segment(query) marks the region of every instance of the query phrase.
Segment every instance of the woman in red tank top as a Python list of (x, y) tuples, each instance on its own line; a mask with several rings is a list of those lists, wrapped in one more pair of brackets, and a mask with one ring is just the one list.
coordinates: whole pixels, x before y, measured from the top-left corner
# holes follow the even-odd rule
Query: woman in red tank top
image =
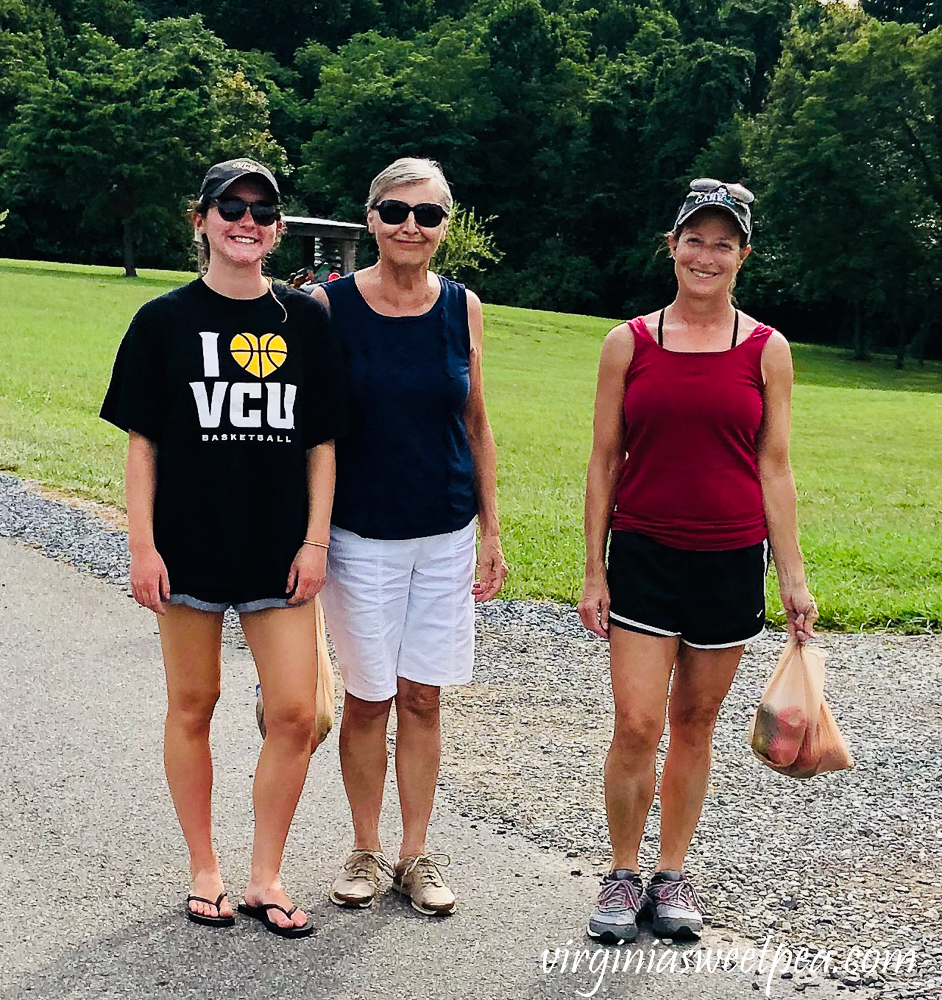
[[(677, 295), (668, 307), (618, 326), (607, 335), (601, 354), (586, 497), (586, 573), (579, 613), (586, 628), (609, 641), (616, 728), (605, 766), (605, 795), (614, 860), (588, 924), (589, 936), (608, 941), (633, 941), (639, 916), (649, 915), (657, 937), (699, 938), (703, 925), (701, 901), (684, 872), (684, 860), (701, 812), (708, 781), (713, 728), (747, 642), (761, 634), (765, 617), (763, 581), (771, 548), (790, 634), (802, 642), (810, 637), (818, 611), (806, 584), (798, 540), (796, 490), (788, 456), (792, 362), (786, 338), (734, 308), (731, 295), (737, 273), (750, 252), (752, 194), (739, 185), (700, 178), (692, 183), (668, 240), (677, 280)], [(671, 738), (662, 776), (660, 857), (646, 889), (641, 879), (638, 851), (655, 787), (655, 755), (668, 713)]]

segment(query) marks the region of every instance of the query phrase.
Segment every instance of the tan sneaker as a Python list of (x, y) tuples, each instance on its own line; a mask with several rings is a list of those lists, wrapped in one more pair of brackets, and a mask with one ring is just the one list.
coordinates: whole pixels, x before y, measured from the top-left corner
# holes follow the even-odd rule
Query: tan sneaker
[(361, 908), (367, 908), (372, 904), (379, 886), (379, 869), (392, 876), (393, 872), (391, 865), (381, 853), (355, 849), (349, 856), (344, 864), (342, 872), (334, 882), (330, 895), (330, 900), (339, 906)]
[(401, 858), (395, 865), (393, 877), (393, 888), (399, 892), (410, 897), (413, 908), (426, 915), (443, 915), (449, 913), (455, 906), (455, 896), (445, 884), (439, 867), (450, 863), (450, 858), (443, 854), (428, 854), (418, 856)]

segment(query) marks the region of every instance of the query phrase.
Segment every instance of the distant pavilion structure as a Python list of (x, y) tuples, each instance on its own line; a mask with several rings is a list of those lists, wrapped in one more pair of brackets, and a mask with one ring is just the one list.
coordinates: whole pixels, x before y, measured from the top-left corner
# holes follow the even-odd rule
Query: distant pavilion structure
[(356, 250), (361, 233), (366, 230), (365, 225), (334, 220), (308, 217), (282, 216), (288, 235), (300, 237), (302, 245), (300, 260), (302, 266), (317, 269), (326, 264), (332, 270), (345, 274), (352, 272), (356, 266)]
[[(324, 268), (343, 274), (351, 273), (356, 268), (356, 251), (360, 234), (366, 230), (366, 226), (354, 223), (310, 217), (281, 216), (286, 226), (287, 235), (300, 237), (301, 242), (300, 265), (317, 270)], [(207, 263), (202, 240), (194, 234), (194, 243), (196, 247), (199, 273), (205, 273)]]

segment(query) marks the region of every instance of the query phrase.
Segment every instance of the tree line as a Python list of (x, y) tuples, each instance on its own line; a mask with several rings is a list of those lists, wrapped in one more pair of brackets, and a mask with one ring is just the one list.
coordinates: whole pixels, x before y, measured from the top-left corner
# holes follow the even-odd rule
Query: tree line
[(442, 162), (459, 202), (485, 223), (501, 261), (474, 275), (474, 285), (489, 301), (620, 317), (651, 309), (670, 293), (671, 275), (660, 249), (689, 179), (705, 175), (747, 183), (758, 195), (754, 250), (737, 293), (741, 305), (801, 340), (853, 344), (858, 357), (877, 347), (920, 356), (940, 352), (942, 169), (942, 31), (934, 2), (769, 0), (335, 0), (327, 2), (220, 0), (209, 6), (183, 0), (0, 0), (0, 208), (9, 211), (0, 239), (1, 255), (178, 268), (188, 263), (182, 208), (208, 164), (237, 153), (257, 156), (282, 174), (289, 212), (360, 221), (369, 179), (396, 155), (428, 155)]

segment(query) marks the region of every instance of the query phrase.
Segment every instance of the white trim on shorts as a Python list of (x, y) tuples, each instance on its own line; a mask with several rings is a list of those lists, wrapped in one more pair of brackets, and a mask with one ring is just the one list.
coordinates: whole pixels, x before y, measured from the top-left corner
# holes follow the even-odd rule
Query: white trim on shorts
[(676, 637), (682, 634), (679, 632), (673, 632), (664, 630), (621, 616), (610, 611), (609, 617), (623, 623), (637, 627), (656, 634), (654, 637), (660, 636), (667, 637)]
[(765, 634), (766, 630), (764, 625), (758, 633), (747, 639), (721, 644), (696, 644), (682, 638), (684, 643), (692, 648), (705, 650), (714, 649), (725, 649), (747, 644), (759, 638)]

